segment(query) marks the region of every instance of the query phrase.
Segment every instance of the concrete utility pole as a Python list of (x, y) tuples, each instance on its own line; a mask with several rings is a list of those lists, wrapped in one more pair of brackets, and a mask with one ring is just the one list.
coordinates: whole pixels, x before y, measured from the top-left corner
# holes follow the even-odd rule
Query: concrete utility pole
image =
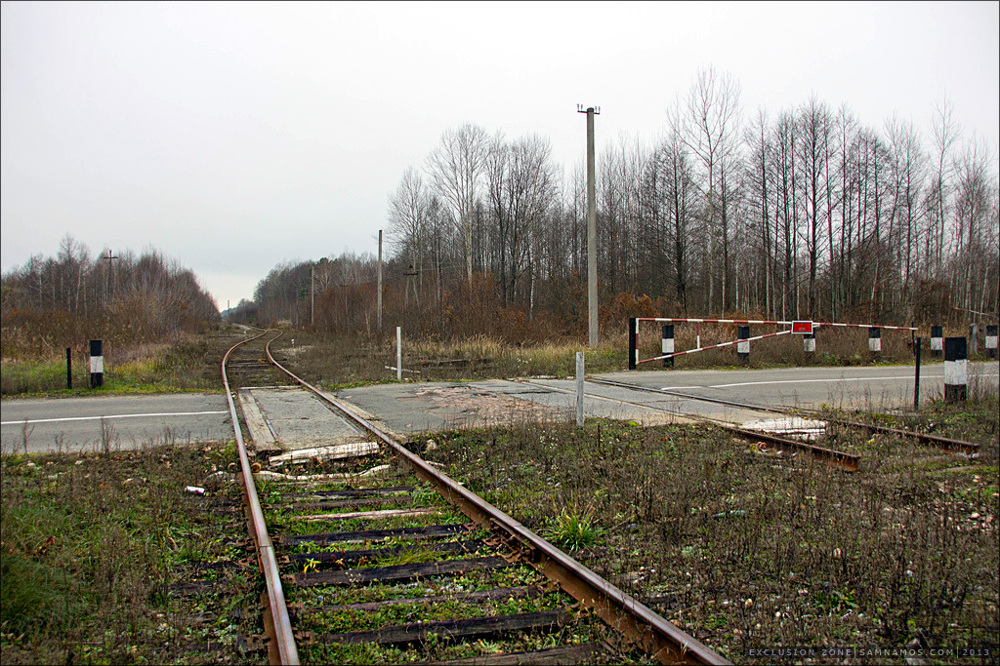
[(587, 114), (587, 163), (588, 235), (588, 300), (589, 322), (589, 345), (595, 348), (598, 344), (598, 322), (597, 256), (596, 195), (595, 149), (594, 130), (594, 116), (600, 114), (600, 107), (589, 107), (585, 109), (578, 104), (577, 112)]
[(383, 233), (381, 228), (378, 233), (378, 256), (377, 279), (377, 324), (379, 335), (381, 335), (382, 327), (382, 261)]
[(120, 258), (114, 256), (112, 250), (109, 249), (109, 253), (107, 259), (109, 262), (108, 287), (108, 299), (113, 298), (114, 292), (114, 281), (113, 260)]

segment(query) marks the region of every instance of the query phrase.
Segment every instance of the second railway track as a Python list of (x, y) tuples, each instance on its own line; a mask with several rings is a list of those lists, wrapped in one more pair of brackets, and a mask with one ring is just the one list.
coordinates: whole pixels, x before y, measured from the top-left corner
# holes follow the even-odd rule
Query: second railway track
[(265, 581), (265, 634), (272, 663), (414, 662), (467, 664), (570, 663), (728, 663), (724, 658), (432, 466), (363, 417), (285, 369), (255, 337), (231, 348), (223, 362), (223, 374), (234, 422), (239, 423), (226, 370), (229, 357), (239, 358), (240, 386), (275, 382), (270, 363), (283, 374), (282, 382), (301, 385), (368, 434), (379, 450), (341, 461), (309, 461), (288, 473), (263, 472), (251, 462), (240, 429), (235, 427), (249, 525)]

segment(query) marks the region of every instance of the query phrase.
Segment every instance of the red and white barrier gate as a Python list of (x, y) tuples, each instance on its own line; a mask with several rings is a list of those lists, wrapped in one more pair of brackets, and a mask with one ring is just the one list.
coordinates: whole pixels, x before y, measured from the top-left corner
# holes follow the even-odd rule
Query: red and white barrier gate
[[(737, 352), (743, 360), (749, 356), (749, 342), (790, 334), (803, 334), (803, 347), (806, 352), (815, 352), (815, 329), (822, 326), (836, 327), (869, 328), (869, 349), (876, 353), (881, 352), (881, 330), (902, 330), (915, 332), (917, 327), (903, 326), (817, 322), (805, 320), (788, 321), (774, 320), (750, 320), (683, 318), (659, 318), (642, 317), (629, 319), (629, 369), (636, 369), (639, 364), (662, 360), (665, 367), (672, 366), (673, 357), (730, 346), (737, 345)], [(662, 354), (648, 359), (639, 359), (639, 323), (644, 321), (664, 323), (662, 335)], [(737, 340), (702, 347), (700, 343), (700, 326), (704, 323), (735, 324), (739, 326)], [(674, 342), (674, 323), (695, 323), (699, 325), (699, 333), (696, 348), (682, 351), (675, 351)], [(789, 326), (787, 330), (753, 337), (749, 336), (749, 325)]]

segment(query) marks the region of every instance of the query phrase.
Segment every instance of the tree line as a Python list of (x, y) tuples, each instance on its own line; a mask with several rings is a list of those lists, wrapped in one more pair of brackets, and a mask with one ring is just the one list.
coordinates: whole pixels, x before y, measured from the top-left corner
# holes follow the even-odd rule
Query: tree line
[[(889, 323), (943, 323), (997, 317), (1000, 274), (999, 190), (996, 148), (962, 133), (946, 100), (936, 107), (930, 137), (923, 137), (911, 121), (892, 116), (879, 129), (863, 124), (847, 104), (834, 108), (814, 96), (798, 106), (773, 114), (762, 108), (748, 115), (740, 106), (740, 86), (734, 78), (710, 68), (698, 72), (689, 90), (667, 109), (662, 134), (652, 142), (623, 138), (600, 153), (597, 167), (598, 266), (603, 322), (612, 323), (623, 308), (674, 316), (751, 315), (769, 318)], [(513, 138), (467, 123), (447, 131), (422, 165), (407, 168), (388, 200), (387, 306), (395, 319), (413, 320), (431, 333), (458, 333), (471, 308), (486, 308), (514, 322), (544, 319), (547, 326), (571, 333), (586, 325), (586, 184), (582, 163), (568, 178), (554, 160), (549, 140), (536, 134)], [(375, 295), (360, 292), (374, 288), (376, 266), (370, 254), (325, 260), (315, 267), (319, 299), (311, 318), (323, 317), (327, 327), (370, 326)], [(279, 266), (259, 286), (254, 300), (261, 313), (293, 319), (309, 290), (309, 263)], [(324, 313), (325, 307), (362, 308), (360, 312)]]
[(56, 257), (33, 256), (24, 264), (2, 275), (3, 356), (53, 354), (68, 346), (81, 346), (90, 338), (106, 339), (118, 346), (159, 341), (184, 332), (194, 332), (219, 319), (219, 313), (211, 296), (201, 288), (194, 273), (154, 250), (148, 250), (138, 255), (128, 249), (116, 255), (106, 247), (97, 257), (83, 244), (68, 235), (62, 239)]

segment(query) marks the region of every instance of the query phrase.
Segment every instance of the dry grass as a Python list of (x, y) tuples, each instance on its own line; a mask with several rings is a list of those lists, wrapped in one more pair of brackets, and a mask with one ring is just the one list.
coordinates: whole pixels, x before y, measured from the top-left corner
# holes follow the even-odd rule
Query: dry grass
[[(866, 461), (860, 474), (838, 472), (805, 457), (772, 454), (706, 426), (635, 427), (598, 420), (582, 430), (566, 425), (528, 425), (434, 436), (440, 447), (432, 454), (468, 482), (469, 486), (532, 528), (543, 531), (573, 515), (578, 521), (590, 516), (599, 537), (578, 556), (590, 566), (732, 660), (745, 661), (749, 650), (781, 646), (907, 646), (998, 649), (998, 490), (995, 437), (979, 433), (990, 453), (981, 460), (970, 460), (914, 445), (909, 441), (855, 434)], [(943, 663), (980, 663), (976, 660), (949, 659)], [(869, 657), (844, 663), (873, 663)]]
[[(209, 363), (207, 341), (202, 337), (184, 337), (171, 344), (139, 344), (120, 349), (105, 347), (105, 372), (103, 393), (165, 392), (183, 390), (218, 390), (218, 367)], [(54, 395), (85, 394), (90, 392), (89, 358), (83, 348), (72, 351), (72, 391), (67, 389), (65, 353), (45, 358), (28, 360), (3, 358), (0, 379), (0, 390), (4, 396), (19, 395)]]
[[(572, 376), (575, 372), (575, 353), (585, 350), (587, 372), (605, 372), (627, 368), (628, 337), (622, 332), (605, 335), (597, 349), (591, 350), (577, 340), (562, 339), (513, 346), (500, 338), (478, 334), (465, 339), (409, 338), (403, 333), (403, 376), (408, 380), (454, 380), (516, 377), (521, 376)], [(395, 371), (385, 368), (396, 363), (395, 337), (391, 336), (382, 339), (357, 336), (333, 336), (312, 332), (288, 332), (273, 345), (308, 380), (331, 386), (346, 386), (395, 380)], [(751, 343), (750, 367), (817, 365), (845, 366), (878, 363), (912, 363), (912, 352), (909, 333), (888, 331), (882, 340), (883, 352), (878, 356), (868, 353), (867, 329), (829, 329), (819, 332), (816, 354), (805, 354), (800, 336), (784, 336)], [(675, 358), (675, 368), (743, 367), (732, 346)], [(736, 325), (704, 324), (701, 330), (701, 342), (703, 346), (736, 339)], [(659, 327), (645, 326), (640, 331), (640, 358), (651, 358), (660, 354)], [(677, 351), (696, 347), (694, 325), (677, 326)], [(639, 369), (660, 369), (663, 365), (659, 361), (641, 365)], [(757, 335), (766, 332), (763, 328), (750, 334)]]

